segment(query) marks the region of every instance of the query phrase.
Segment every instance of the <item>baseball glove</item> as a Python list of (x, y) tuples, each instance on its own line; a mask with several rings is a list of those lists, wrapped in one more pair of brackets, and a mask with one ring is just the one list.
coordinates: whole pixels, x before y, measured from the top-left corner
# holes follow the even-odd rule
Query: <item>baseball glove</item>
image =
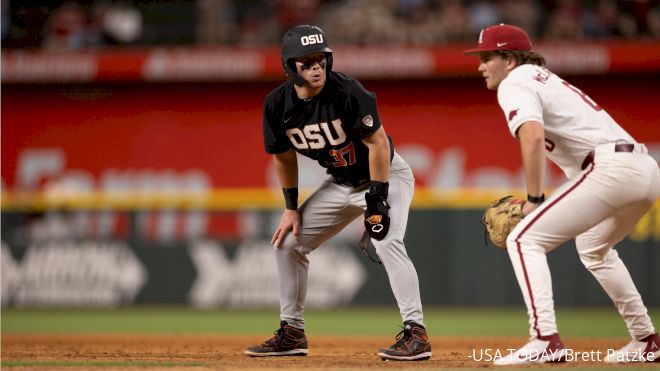
[(486, 210), (482, 218), (482, 224), (486, 227), (486, 232), (494, 245), (506, 250), (506, 240), (509, 234), (512, 230), (520, 221), (523, 217), (522, 208), (524, 201), (519, 199), (514, 199), (513, 196), (507, 196), (493, 202)]

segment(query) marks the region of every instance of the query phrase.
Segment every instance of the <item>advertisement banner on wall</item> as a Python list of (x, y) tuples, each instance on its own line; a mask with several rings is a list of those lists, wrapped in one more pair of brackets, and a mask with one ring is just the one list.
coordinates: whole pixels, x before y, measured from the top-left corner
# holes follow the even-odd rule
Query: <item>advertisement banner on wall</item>
[[(249, 84), (73, 86), (3, 86), (2, 105), (2, 185), (4, 191), (116, 191), (121, 190), (177, 192), (184, 191), (200, 191), (223, 188), (278, 187), (269, 156), (264, 151), (261, 116), (263, 96), (278, 83)], [(409, 162), (415, 175), (417, 188), (517, 188), (523, 184), (518, 144), (508, 131), (494, 93), (486, 90), (481, 80), (462, 79), (385, 82), (371, 81), (364, 84), (377, 94), (380, 114), (386, 131), (393, 138), (396, 150)], [(660, 119), (647, 98), (656, 95), (657, 80), (640, 78), (611, 79), (606, 82), (594, 78), (580, 81), (578, 85), (603, 107), (639, 141), (645, 143), (654, 157), (660, 158)], [(301, 187), (314, 187), (325, 175), (316, 162), (301, 160)], [(564, 181), (563, 173), (550, 165), (547, 176), (548, 187)], [(39, 109), (34, 109), (34, 102), (39, 102)]]
[[(264, 223), (261, 235), (240, 241), (210, 238), (181, 241), (170, 241), (78, 239), (62, 236), (44, 241), (37, 236), (3, 235), (0, 260), (2, 305), (16, 307), (91, 307), (112, 308), (134, 305), (184, 305), (202, 309), (225, 308), (238, 309), (279, 308), (275, 254), (268, 235), (271, 230), (269, 223)], [(479, 210), (419, 210), (411, 212), (405, 241), (407, 253), (415, 265), (424, 305), (521, 305), (522, 299), (507, 252), (485, 244)], [(351, 305), (396, 305), (385, 269), (363, 255), (357, 244), (360, 234), (359, 223), (354, 223), (341, 233), (309, 254), (307, 308), (333, 308)], [(560, 305), (611, 305), (610, 299), (580, 261), (573, 242), (567, 242), (548, 255), (556, 301)], [(655, 226), (652, 233), (632, 236), (617, 244), (617, 249), (647, 305), (660, 305), (660, 289), (654, 272), (660, 261), (657, 247), (660, 240), (660, 212), (647, 221)], [(277, 221), (279, 212), (263, 214), (268, 219)], [(371, 246), (371, 254), (378, 254)]]

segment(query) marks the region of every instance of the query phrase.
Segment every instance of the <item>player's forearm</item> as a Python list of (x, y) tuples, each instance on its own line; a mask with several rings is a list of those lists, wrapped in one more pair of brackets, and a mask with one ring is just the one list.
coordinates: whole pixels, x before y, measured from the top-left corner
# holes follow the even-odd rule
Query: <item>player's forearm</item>
[(387, 136), (381, 126), (381, 128), (371, 136), (365, 139), (364, 142), (369, 149), (369, 160), (370, 178), (375, 181), (386, 182), (389, 180), (390, 170), (390, 148)]
[(388, 182), (390, 173), (389, 148), (387, 148), (384, 150), (380, 149), (376, 151), (370, 151), (369, 157), (370, 169), (370, 176), (371, 180), (383, 182)]
[(296, 152), (292, 149), (280, 154), (274, 154), (273, 157), (274, 168), (280, 182), (282, 188), (293, 188), (298, 186), (298, 172)]
[(528, 122), (523, 125), (519, 131), (519, 136), (523, 166), (525, 174), (528, 195), (535, 196), (541, 196), (543, 193), (543, 179), (545, 171), (545, 140), (543, 128), (540, 123), (534, 122)]

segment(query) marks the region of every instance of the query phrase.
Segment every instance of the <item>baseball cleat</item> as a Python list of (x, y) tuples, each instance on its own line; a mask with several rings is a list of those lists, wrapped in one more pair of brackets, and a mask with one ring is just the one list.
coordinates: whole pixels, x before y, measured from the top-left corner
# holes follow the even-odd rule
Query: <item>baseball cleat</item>
[(291, 326), (285, 321), (281, 321), (280, 328), (276, 330), (273, 337), (265, 341), (260, 345), (250, 347), (243, 353), (249, 356), (255, 357), (276, 356), (306, 356), (308, 352), (308, 344), (304, 333), (304, 329), (299, 329)]
[(387, 349), (380, 349), (377, 354), (382, 360), (414, 361), (427, 360), (431, 357), (431, 346), (425, 328), (418, 324), (409, 321), (404, 323), (403, 329), (396, 337), (397, 342)]
[(553, 335), (545, 336), (532, 339), (522, 347), (515, 351), (508, 354), (504, 357), (499, 358), (494, 361), (494, 365), (501, 366), (522, 365), (561, 362), (565, 362), (566, 358), (566, 351), (558, 333)]
[(604, 360), (607, 363), (623, 363), (646, 362), (660, 362), (660, 337), (657, 332), (639, 341), (634, 339), (620, 349), (608, 353)]

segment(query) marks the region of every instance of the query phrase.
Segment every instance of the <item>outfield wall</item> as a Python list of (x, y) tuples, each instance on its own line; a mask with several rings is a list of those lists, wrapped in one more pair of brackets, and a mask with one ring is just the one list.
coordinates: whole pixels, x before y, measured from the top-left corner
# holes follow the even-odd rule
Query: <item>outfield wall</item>
[[(76, 231), (77, 220), (86, 220), (101, 212), (89, 212), (82, 216), (77, 212), (50, 211), (46, 214), (6, 213), (2, 214), (2, 304), (18, 307), (111, 307), (160, 304), (187, 305), (202, 308), (278, 308), (277, 278), (270, 234), (278, 222), (280, 211), (241, 211), (241, 218), (251, 219), (249, 236), (241, 240), (202, 238), (184, 241), (164, 241), (144, 239), (131, 232), (126, 238), (81, 238)], [(480, 210), (415, 210), (411, 212), (406, 240), (407, 250), (417, 269), (424, 303), (428, 305), (511, 305), (523, 302), (506, 252), (485, 244)], [(350, 305), (393, 305), (394, 301), (383, 266), (370, 262), (356, 246), (361, 232), (359, 223), (353, 223), (339, 235), (311, 254), (308, 305), (313, 308), (329, 308)], [(660, 208), (656, 208), (643, 219), (633, 235), (620, 243), (617, 248), (648, 305), (660, 306), (660, 292), (656, 272), (660, 262)], [(609, 300), (580, 262), (571, 241), (549, 254), (556, 303), (560, 305), (609, 305)], [(138, 226), (141, 216), (139, 211), (129, 217)]]

